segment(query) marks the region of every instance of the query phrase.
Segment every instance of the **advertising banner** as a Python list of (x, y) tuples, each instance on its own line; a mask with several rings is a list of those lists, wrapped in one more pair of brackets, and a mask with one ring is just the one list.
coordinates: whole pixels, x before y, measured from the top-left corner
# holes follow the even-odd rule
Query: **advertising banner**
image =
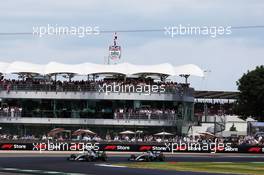
[(114, 144), (84, 142), (52, 142), (48, 141), (48, 142), (24, 143), (0, 143), (0, 150), (19, 150), (44, 151), (84, 151), (92, 149), (97, 150), (107, 151), (130, 152), (158, 151), (175, 153), (178, 152), (185, 152), (208, 153), (264, 153), (264, 146), (257, 146), (243, 145), (235, 146), (230, 143), (174, 143), (154, 144), (148, 145), (150, 144), (125, 144), (119, 143), (121, 144), (113, 143)]

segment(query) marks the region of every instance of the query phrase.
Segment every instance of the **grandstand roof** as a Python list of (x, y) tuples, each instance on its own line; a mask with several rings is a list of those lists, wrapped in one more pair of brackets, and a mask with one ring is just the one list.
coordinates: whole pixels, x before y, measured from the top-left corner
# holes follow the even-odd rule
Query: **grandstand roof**
[(239, 92), (235, 91), (195, 91), (194, 96), (197, 99), (225, 99), (237, 99), (238, 97)]
[(9, 63), (5, 62), (0, 62), (0, 73), (12, 74), (13, 73), (35, 73), (45, 75), (49, 74), (68, 73), (83, 75), (96, 74), (116, 74), (131, 75), (150, 74), (167, 75), (171, 76), (182, 75), (188, 75), (199, 76), (201, 77), (205, 75), (202, 69), (195, 65), (191, 64), (184, 65), (180, 66), (174, 66), (168, 63), (152, 65), (137, 65), (129, 63), (124, 63), (112, 65), (96, 64), (92, 63), (74, 64), (66, 64), (54, 62), (50, 62), (47, 64), (35, 64), (26, 62), (17, 61)]

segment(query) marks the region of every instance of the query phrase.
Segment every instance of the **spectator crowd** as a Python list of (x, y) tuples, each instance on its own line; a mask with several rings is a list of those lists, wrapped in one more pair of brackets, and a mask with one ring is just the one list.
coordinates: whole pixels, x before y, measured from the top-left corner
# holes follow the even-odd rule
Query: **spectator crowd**
[(190, 86), (188, 84), (184, 84), (170, 81), (171, 82), (167, 82), (159, 81), (157, 82), (152, 79), (112, 79), (93, 80), (67, 81), (56, 80), (58, 81), (51, 80), (39, 79), (33, 80), (35, 79), (17, 80), (13, 79), (11, 80), (7, 79), (3, 79), (1, 80), (0, 81), (0, 89), (5, 90), (9, 92), (12, 90), (26, 90), (49, 91), (98, 91), (100, 86), (103, 86), (104, 84), (111, 85), (115, 84), (118, 85), (122, 86), (127, 85), (133, 86), (142, 85), (156, 85), (160, 86), (163, 85), (167, 93), (168, 92), (179, 92), (183, 93), (185, 88), (187, 88)]
[(0, 107), (0, 117), (12, 117), (10, 118), (17, 117), (21, 117), (22, 112), (22, 108), (18, 106), (4, 106)]
[(120, 108), (115, 110), (114, 115), (114, 119), (140, 119), (165, 119), (163, 118), (174, 120), (177, 118), (177, 110), (173, 109), (168, 109), (150, 108), (146, 107), (144, 108), (138, 108), (134, 109), (130, 108)]
[[(152, 134), (110, 134), (106, 133), (105, 137), (101, 137), (97, 134), (93, 135), (87, 134), (79, 135), (72, 137), (67, 136), (69, 135), (60, 134), (51, 137), (45, 134), (37, 136), (30, 134), (21, 136), (17, 135), (7, 134), (0, 132), (0, 141), (5, 141), (9, 140), (22, 141), (28, 140), (37, 141), (45, 141), (49, 140), (58, 141), (83, 141), (88, 142), (92, 141), (97, 142), (111, 142), (130, 143), (134, 142), (143, 143), (159, 143), (163, 142), (184, 143), (211, 143), (215, 142), (216, 137), (192, 136), (180, 136), (176, 135), (166, 136), (159, 136)], [(241, 145), (256, 146), (256, 145), (260, 146), (264, 146), (264, 136), (240, 136), (238, 137), (217, 138), (217, 143), (231, 143), (234, 145)]]

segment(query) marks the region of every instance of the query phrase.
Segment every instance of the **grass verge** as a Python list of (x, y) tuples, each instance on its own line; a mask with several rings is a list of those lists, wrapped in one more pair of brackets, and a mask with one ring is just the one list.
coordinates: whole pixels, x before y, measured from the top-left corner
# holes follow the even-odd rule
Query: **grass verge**
[(251, 162), (245, 163), (225, 162), (132, 162), (128, 163), (121, 163), (117, 165), (119, 165), (126, 166), (132, 168), (142, 168), (151, 169), (172, 170), (183, 171), (202, 172), (216, 173), (231, 174), (243, 174), (260, 175), (264, 175), (264, 162)]

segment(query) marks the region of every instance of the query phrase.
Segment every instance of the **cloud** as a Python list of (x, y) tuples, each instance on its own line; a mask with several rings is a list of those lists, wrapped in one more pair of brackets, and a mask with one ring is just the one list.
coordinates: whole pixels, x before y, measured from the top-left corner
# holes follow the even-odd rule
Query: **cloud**
[(134, 20), (129, 22), (136, 25), (139, 21), (142, 25), (144, 19), (147, 23), (158, 22), (166, 22), (170, 23), (174, 22), (199, 23), (218, 23), (216, 24), (226, 23), (237, 24), (246, 22), (253, 24), (257, 22), (262, 22), (264, 3), (256, 0), (248, 1), (235, 0), (233, 1), (224, 1), (218, 0), (214, 1), (208, 0), (203, 0), (199, 1), (193, 0), (152, 0), (151, 2), (139, 0), (132, 1), (126, 0), (114, 0), (110, 1), (96, 0), (78, 0), (72, 1), (56, 0), (58, 1), (48, 0), (42, 1), (26, 0), (22, 1), (18, 0), (12, 0), (1, 4), (0, 11), (0, 18), (5, 19), (14, 20), (18, 19), (22, 22), (30, 20), (42, 22), (46, 22), (47, 18), (51, 22), (57, 22), (61, 21), (68, 22), (88, 22), (107, 23), (115, 25), (128, 19), (132, 19)]
[(207, 78), (208, 83), (208, 87), (203, 87), (202, 84), (201, 79), (195, 79), (194, 86), (199, 89), (204, 88), (222, 90), (236, 90), (236, 82), (247, 70), (256, 68), (255, 66), (263, 64), (264, 46), (260, 47), (256, 47), (246, 40), (242, 38), (230, 39), (226, 38), (224, 39), (199, 40), (189, 39), (174, 39), (170, 40), (164, 39), (151, 42), (137, 48), (129, 48), (124, 51), (126, 56), (125, 58), (132, 61), (134, 63), (142, 63), (146, 64), (153, 63), (169, 62), (175, 65), (187, 64), (191, 63), (196, 64), (206, 70), (211, 70), (211, 72)]
[[(136, 64), (155, 64), (167, 62), (177, 65), (188, 64), (196, 64), (205, 70), (211, 70), (211, 72), (206, 80), (208, 85), (204, 87), (202, 79), (194, 78), (192, 83), (196, 88), (201, 89), (203, 88), (223, 90), (235, 90), (236, 88), (235, 81), (245, 72), (249, 69), (253, 69), (257, 65), (263, 64), (264, 46), (260, 47), (256, 47), (242, 38), (232, 39), (213, 39), (209, 40), (205, 39), (201, 39), (197, 40), (188, 38), (183, 38), (181, 39), (162, 39), (146, 42), (137, 46), (123, 47), (122, 61), (130, 62)], [(0, 48), (0, 54), (2, 58), (1, 61), (13, 61), (17, 60), (24, 61), (28, 61), (36, 63), (46, 63), (50, 61), (56, 61), (66, 63), (78, 63), (87, 62), (104, 63), (107, 53), (107, 47), (95, 47), (91, 46), (87, 47), (85, 45), (73, 48), (64, 46), (64, 48), (57, 48), (50, 45), (51, 41), (49, 39), (45, 40), (39, 40), (17, 40), (12, 47), (9, 46)]]
[[(163, 28), (164, 26), (181, 24), (200, 25), (263, 25), (264, 11), (264, 2), (255, 0), (250, 1), (233, 0), (235, 1), (187, 0), (166, 0), (138, 1), (116, 0), (111, 1), (95, 0), (82, 0), (68, 1), (60, 0), (56, 1), (50, 0), (41, 1), (27, 0), (23, 1), (15, 0), (13, 1), (7, 1), (0, 6), (0, 23), (1, 27), (0, 32), (22, 32), (27, 31), (31, 32), (32, 26), (47, 24), (88, 25), (99, 25), (101, 30)], [(177, 65), (192, 63), (198, 65), (204, 69), (212, 70), (207, 79), (191, 78), (192, 83), (197, 89), (224, 90), (236, 90), (235, 81), (245, 72), (249, 69), (253, 69), (257, 65), (263, 64), (264, 47), (263, 38), (264, 38), (263, 29), (252, 30), (251, 29), (235, 31), (231, 36), (214, 39), (207, 37), (191, 37), (167, 38), (161, 33), (120, 33), (118, 41), (121, 45), (123, 50), (122, 57), (123, 60), (137, 64), (153, 64), (167, 62)], [(0, 61), (28, 61), (38, 63), (46, 63), (50, 61), (57, 61), (65, 63), (77, 63), (88, 62), (103, 63), (107, 53), (108, 46), (112, 41), (112, 34), (103, 34), (97, 37), (75, 38), (77, 37), (48, 37), (40, 38), (29, 36), (0, 36)]]

